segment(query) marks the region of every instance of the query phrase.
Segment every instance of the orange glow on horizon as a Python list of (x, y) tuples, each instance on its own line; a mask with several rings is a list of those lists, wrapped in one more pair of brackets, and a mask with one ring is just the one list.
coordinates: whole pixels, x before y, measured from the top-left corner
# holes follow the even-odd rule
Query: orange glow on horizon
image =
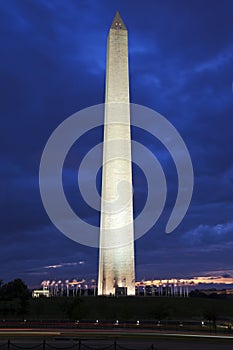
[(152, 280), (136, 282), (135, 285), (137, 286), (141, 286), (145, 285), (148, 286), (152, 285), (152, 284), (157, 286), (169, 284), (181, 285), (183, 284), (193, 286), (200, 284), (227, 284), (225, 285), (233, 284), (233, 279), (232, 277), (212, 276), (203, 276), (201, 277), (194, 277), (191, 279), (178, 279), (174, 278), (170, 279)]

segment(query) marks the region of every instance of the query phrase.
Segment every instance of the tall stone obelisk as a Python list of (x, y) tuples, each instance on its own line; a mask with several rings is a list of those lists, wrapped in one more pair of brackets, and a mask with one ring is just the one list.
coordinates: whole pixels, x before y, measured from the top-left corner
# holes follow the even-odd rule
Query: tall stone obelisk
[(118, 12), (117, 12), (110, 29), (108, 37), (107, 52), (106, 75), (105, 107), (102, 182), (100, 236), (99, 261), (98, 291), (98, 295), (113, 295), (116, 293), (127, 295), (135, 295), (134, 239), (133, 212), (132, 187), (131, 139), (130, 126), (129, 83), (128, 60), (128, 32)]

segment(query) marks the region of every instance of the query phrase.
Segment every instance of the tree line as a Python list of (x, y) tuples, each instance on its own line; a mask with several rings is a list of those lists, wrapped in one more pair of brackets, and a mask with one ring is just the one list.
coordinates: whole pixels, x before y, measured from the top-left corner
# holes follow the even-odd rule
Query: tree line
[(30, 291), (25, 283), (20, 279), (18, 278), (4, 284), (2, 280), (0, 280), (0, 313), (3, 317), (14, 316), (24, 316), (28, 310), (29, 304)]

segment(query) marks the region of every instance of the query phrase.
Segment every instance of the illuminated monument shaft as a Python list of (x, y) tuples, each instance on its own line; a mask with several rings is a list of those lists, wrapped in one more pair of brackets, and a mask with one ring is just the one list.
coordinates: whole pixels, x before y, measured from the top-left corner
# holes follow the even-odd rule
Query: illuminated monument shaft
[(111, 26), (108, 38), (106, 73), (105, 112), (103, 158), (101, 208), (100, 237), (99, 262), (98, 291), (98, 295), (109, 295), (121, 291), (128, 295), (135, 295), (134, 245), (133, 209), (132, 194), (132, 174), (130, 120), (129, 91), (128, 54), (128, 35), (127, 30), (118, 12)]

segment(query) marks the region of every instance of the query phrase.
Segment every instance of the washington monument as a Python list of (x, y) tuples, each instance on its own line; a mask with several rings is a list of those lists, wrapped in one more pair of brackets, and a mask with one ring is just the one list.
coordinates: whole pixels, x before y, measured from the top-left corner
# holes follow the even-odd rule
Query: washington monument
[(117, 294), (130, 295), (135, 295), (134, 238), (132, 187), (131, 139), (130, 127), (129, 82), (128, 59), (128, 32), (118, 12), (117, 12), (110, 29), (108, 37), (107, 50), (105, 100), (104, 134), (103, 153), (102, 183), (101, 204), (100, 235), (99, 262), (98, 289), (98, 295), (113, 295)]

